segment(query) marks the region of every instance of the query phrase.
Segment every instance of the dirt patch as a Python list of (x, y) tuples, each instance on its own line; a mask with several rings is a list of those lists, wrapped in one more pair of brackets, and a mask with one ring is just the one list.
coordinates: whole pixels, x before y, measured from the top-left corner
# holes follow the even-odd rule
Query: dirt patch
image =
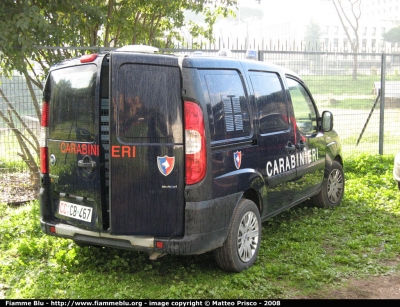
[(373, 277), (363, 280), (351, 280), (347, 283), (347, 287), (341, 290), (331, 292), (332, 298), (345, 299), (354, 299), (358, 298), (365, 299), (400, 299), (400, 272), (395, 275)]
[(316, 293), (305, 297), (298, 297), (302, 299), (400, 299), (400, 272), (399, 270), (400, 256), (393, 260), (387, 261), (383, 264), (391, 269), (386, 274), (379, 276), (372, 276), (365, 278), (349, 278), (339, 285), (325, 286)]
[(396, 272), (389, 275), (370, 277), (366, 279), (349, 279), (344, 285), (337, 287), (331, 287), (327, 289), (323, 289), (317, 294), (306, 297), (301, 297), (304, 299), (400, 299), (400, 272)]
[(32, 181), (29, 173), (2, 173), (0, 176), (0, 203), (6, 203), (12, 205), (16, 205), (21, 204), (37, 199), (38, 193), (38, 189), (33, 187)]

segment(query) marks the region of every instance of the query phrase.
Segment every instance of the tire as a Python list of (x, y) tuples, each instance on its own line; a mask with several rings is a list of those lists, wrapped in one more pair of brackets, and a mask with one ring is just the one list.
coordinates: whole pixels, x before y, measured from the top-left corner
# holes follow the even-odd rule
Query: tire
[(234, 212), (228, 231), (228, 236), (222, 247), (217, 248), (214, 252), (214, 256), (217, 263), (220, 268), (226, 271), (235, 272), (240, 272), (252, 266), (256, 260), (259, 251), (261, 240), (261, 222), (259, 210), (253, 202), (247, 199), (242, 199)]
[(341, 201), (344, 194), (345, 182), (344, 178), (344, 174), (342, 166), (338, 161), (334, 161), (329, 172), (328, 178), (323, 182), (321, 191), (316, 195), (312, 197), (313, 203), (314, 201), (315, 206), (323, 208), (331, 208), (335, 207), (340, 204)]

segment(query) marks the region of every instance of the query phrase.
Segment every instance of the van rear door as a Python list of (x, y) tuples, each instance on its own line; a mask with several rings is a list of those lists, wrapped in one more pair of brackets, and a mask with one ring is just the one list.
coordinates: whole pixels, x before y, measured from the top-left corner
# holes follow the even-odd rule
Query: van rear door
[(110, 59), (111, 81), (110, 90), (111, 94), (110, 117), (110, 174), (110, 233), (119, 235), (175, 236), (183, 234), (184, 220), (184, 158), (182, 109), (183, 103), (181, 96), (181, 75), (177, 57), (170, 56), (121, 52), (111, 53)]
[(104, 227), (101, 200), (101, 160), (99, 140), (99, 97), (98, 93), (99, 67), (101, 63), (101, 57), (94, 62), (82, 65), (77, 59), (68, 61), (52, 70), (46, 83), (45, 96), (49, 105), (48, 149), (51, 186), (51, 208), (46, 208), (49, 213), (48, 218), (60, 220), (68, 224), (95, 230), (102, 231)]

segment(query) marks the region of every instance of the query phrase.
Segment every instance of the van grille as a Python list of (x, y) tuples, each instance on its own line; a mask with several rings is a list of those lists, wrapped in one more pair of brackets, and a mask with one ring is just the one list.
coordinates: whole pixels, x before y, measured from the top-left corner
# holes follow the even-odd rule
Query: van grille
[[(109, 149), (110, 145), (109, 136), (109, 99), (101, 99), (101, 119), (100, 123), (101, 129), (101, 143), (104, 153), (104, 163), (105, 167), (104, 172), (105, 176), (104, 180), (105, 180), (105, 191), (106, 211), (109, 216)], [(108, 221), (108, 215), (107, 218)]]

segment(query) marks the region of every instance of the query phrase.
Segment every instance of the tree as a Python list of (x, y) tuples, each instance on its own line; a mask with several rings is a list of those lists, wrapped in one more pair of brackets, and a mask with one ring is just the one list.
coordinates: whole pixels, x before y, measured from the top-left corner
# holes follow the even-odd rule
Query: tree
[[(185, 26), (189, 28), (190, 33), (195, 37), (201, 35), (208, 39), (212, 39), (212, 28), (216, 20), (217, 16), (221, 15), (226, 17), (230, 11), (231, 7), (236, 4), (236, 0), (216, 0), (212, 1), (202, 0), (154, 0), (150, 1), (146, 0), (110, 0), (108, 4), (108, 11), (106, 29), (106, 33), (104, 45), (107, 47), (111, 39), (117, 45), (135, 44), (139, 43), (155, 45), (162, 47), (171, 47), (172, 39), (181, 40), (179, 29)], [(193, 22), (185, 20), (184, 10), (203, 14), (205, 18), (205, 27)]]
[[(353, 64), (352, 79), (357, 81), (357, 75), (358, 61), (357, 54), (359, 47), (359, 38), (358, 34), (359, 24), (359, 20), (361, 16), (361, 0), (332, 0), (338, 16), (340, 20), (347, 37), (351, 45), (352, 50), (353, 54)], [(345, 2), (345, 4), (342, 3)]]
[[(237, 0), (70, 0), (59, 1), (49, 0), (0, 0), (0, 68), (3, 75), (10, 77), (16, 70), (24, 76), (30, 92), (36, 115), (40, 119), (40, 104), (34, 92), (35, 87), (42, 90), (44, 79), (48, 72), (49, 67), (62, 59), (69, 58), (84, 53), (88, 47), (109, 47), (112, 40), (117, 47), (128, 44), (149, 44), (161, 47), (171, 47), (173, 39), (180, 41), (179, 29), (185, 25), (189, 27), (193, 36), (201, 35), (211, 40), (212, 28), (218, 15), (226, 17)], [(0, 86), (0, 95), (8, 107), (8, 112), (0, 111), (0, 116), (14, 133), (18, 141), (20, 149), (20, 155), (28, 166), (36, 184), (39, 184), (39, 170), (35, 157), (39, 155), (39, 143), (36, 135), (28, 129), (22, 118), (4, 92)], [(187, 10), (205, 15), (205, 27), (186, 21), (183, 12)], [(25, 129), (16, 129), (20, 125)], [(76, 46), (81, 48), (70, 48), (70, 46)]]
[(395, 43), (400, 43), (400, 27), (395, 27), (389, 30), (389, 31), (384, 33), (383, 36), (383, 37), (386, 42)]
[(315, 47), (315, 51), (319, 51), (320, 49), (320, 45), (319, 45), (322, 34), (321, 28), (320, 27), (317, 23), (312, 20), (311, 19), (308, 25), (306, 25), (306, 29), (304, 39), (306, 44), (313, 48)]

